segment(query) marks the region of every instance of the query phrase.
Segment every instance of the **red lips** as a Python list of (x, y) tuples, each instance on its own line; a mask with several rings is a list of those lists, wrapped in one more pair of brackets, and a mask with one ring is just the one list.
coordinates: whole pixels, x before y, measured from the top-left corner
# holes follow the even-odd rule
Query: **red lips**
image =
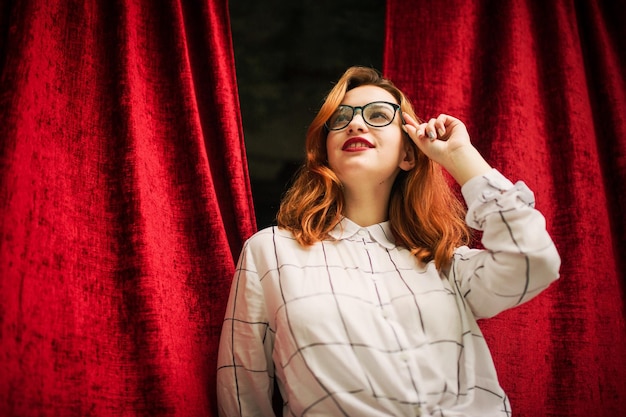
[(370, 142), (360, 137), (349, 138), (343, 145), (342, 148), (343, 151), (350, 151), (352, 152), (357, 151), (361, 151), (365, 149), (374, 148), (374, 145)]

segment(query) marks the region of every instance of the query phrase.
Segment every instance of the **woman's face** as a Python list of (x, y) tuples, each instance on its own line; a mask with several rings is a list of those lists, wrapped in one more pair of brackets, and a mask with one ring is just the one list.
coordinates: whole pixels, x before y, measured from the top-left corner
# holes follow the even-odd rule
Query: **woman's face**
[[(354, 115), (345, 128), (337, 130), (330, 130), (327, 136), (326, 145), (329, 165), (342, 182), (344, 186), (387, 185), (391, 186), (400, 170), (410, 170), (413, 165), (413, 158), (409, 157), (409, 147), (404, 140), (401, 124), (400, 110), (393, 109), (392, 114), (382, 107), (377, 110), (375, 104), (368, 107), (366, 116), (372, 124), (384, 124), (387, 119), (394, 118), (388, 126), (376, 127), (366, 123), (361, 110), (354, 111)], [(388, 102), (397, 104), (396, 99), (387, 91), (377, 86), (365, 85), (353, 89), (347, 92), (341, 104), (356, 107), (379, 101)], [(346, 113), (340, 116), (336, 126), (340, 126), (349, 120), (352, 113), (348, 108)]]

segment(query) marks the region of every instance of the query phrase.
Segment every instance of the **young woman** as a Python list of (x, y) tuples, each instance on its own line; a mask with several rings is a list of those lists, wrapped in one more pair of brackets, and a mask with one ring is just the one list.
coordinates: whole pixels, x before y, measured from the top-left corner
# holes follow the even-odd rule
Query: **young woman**
[[(443, 114), (422, 124), (404, 94), (372, 68), (355, 67), (348, 69), (328, 95), (306, 136), (306, 161), (283, 200), (277, 218), (278, 226), (259, 231), (245, 243), (236, 269), (222, 332), (218, 362), (218, 404), (221, 416), (273, 416), (272, 401), (274, 382), (281, 389), (284, 416), (509, 416), (511, 412), (507, 396), (499, 384), (491, 356), (476, 321), (528, 301), (558, 278), (560, 259), (540, 213), (534, 209), (533, 193), (521, 182), (512, 184), (482, 158), (472, 144), (462, 121)], [(467, 206), (466, 212), (448, 185), (441, 166), (459, 183)], [(483, 250), (467, 248), (470, 235), (467, 225), (482, 231)]]

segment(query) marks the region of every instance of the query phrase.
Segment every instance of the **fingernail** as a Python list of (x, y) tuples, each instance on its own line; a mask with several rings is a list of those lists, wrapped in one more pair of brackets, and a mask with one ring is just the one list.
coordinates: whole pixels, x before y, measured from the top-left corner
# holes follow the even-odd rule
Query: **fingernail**
[(429, 138), (432, 139), (434, 139), (436, 136), (434, 132), (432, 131), (428, 131), (427, 133)]
[(439, 135), (442, 136), (445, 134), (445, 130), (443, 128), (439, 128), (438, 131)]
[(424, 135), (424, 131), (422, 130), (418, 130), (417, 133), (418, 137), (420, 137)]

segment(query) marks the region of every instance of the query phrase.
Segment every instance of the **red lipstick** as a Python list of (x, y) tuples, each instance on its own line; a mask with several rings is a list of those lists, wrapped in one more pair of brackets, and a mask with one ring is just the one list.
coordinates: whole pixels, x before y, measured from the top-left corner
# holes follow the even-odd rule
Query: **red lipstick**
[(374, 148), (374, 145), (370, 142), (360, 137), (349, 138), (343, 145), (341, 150), (345, 151), (354, 152), (361, 151), (367, 149)]

